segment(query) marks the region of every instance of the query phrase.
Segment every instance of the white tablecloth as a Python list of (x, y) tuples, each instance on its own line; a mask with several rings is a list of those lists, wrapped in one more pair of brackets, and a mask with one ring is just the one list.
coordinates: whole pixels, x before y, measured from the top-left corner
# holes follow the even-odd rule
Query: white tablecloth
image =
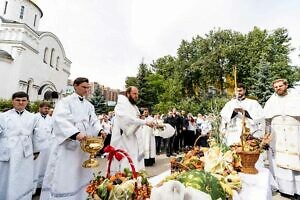
[[(248, 174), (240, 173), (239, 174), (242, 180), (242, 187), (241, 191), (237, 192), (234, 192), (233, 199), (234, 200), (271, 200), (272, 198), (272, 189), (277, 189), (278, 187), (272, 175), (269, 170), (270, 169), (264, 168), (260, 168), (258, 174), (252, 175)], [(154, 186), (158, 184), (161, 181), (167, 176), (171, 174), (169, 170), (149, 179), (149, 182)]]

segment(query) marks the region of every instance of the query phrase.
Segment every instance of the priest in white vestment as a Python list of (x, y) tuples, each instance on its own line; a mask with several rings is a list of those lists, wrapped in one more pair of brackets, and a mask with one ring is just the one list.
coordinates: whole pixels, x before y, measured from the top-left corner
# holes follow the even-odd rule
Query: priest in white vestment
[(101, 129), (100, 122), (96, 116), (94, 108), (92, 104), (84, 98), (88, 93), (90, 89), (88, 78), (79, 77), (74, 80), (74, 85), (75, 93), (62, 99), (62, 100), (58, 102), (54, 110), (53, 116), (53, 132), (55, 136), (43, 184), (41, 196), (41, 200), (55, 199), (82, 200), (88, 198), (85, 189), (89, 182), (93, 177), (93, 169), (85, 168), (82, 167), (82, 163), (89, 158), (89, 155), (81, 150), (80, 145), (80, 141), (84, 140), (87, 136), (96, 136), (100, 133), (105, 134)]
[(296, 91), (288, 89), (288, 82), (284, 79), (278, 79), (272, 82), (275, 93), (269, 98), (264, 107), (264, 111), (267, 122), (267, 130), (272, 132), (272, 151), (273, 155), (271, 155), (271, 170), (273, 170), (276, 180), (279, 186), (279, 192), (290, 195), (300, 195), (300, 95)]
[(222, 119), (220, 131), (224, 134), (227, 145), (231, 145), (235, 143), (240, 143), (240, 137), (242, 130), (242, 123), (243, 115), (242, 110), (246, 111), (245, 112), (246, 121), (246, 127), (250, 128), (250, 133), (257, 137), (264, 135), (265, 127), (264, 117), (263, 114), (263, 110), (260, 104), (256, 100), (250, 99), (245, 97), (246, 90), (244, 84), (237, 84), (237, 97), (232, 99), (228, 102), (225, 105), (221, 111), (221, 115)]
[(48, 115), (51, 105), (47, 102), (41, 102), (39, 106), (39, 112), (35, 114), (38, 120), (37, 126), (40, 131), (43, 132), (44, 135), (47, 140), (48, 145), (47, 143), (48, 148), (43, 149), (40, 153), (38, 157), (34, 162), (34, 188), (33, 192), (35, 193), (35, 192), (37, 188), (41, 188), (48, 162), (51, 148), (53, 142), (54, 136), (52, 132), (52, 121), (51, 116)]
[(0, 200), (14, 200), (18, 199), (27, 200), (31, 200), (33, 192), (33, 182), (34, 160), (38, 155), (39, 151), (46, 147), (45, 139), (36, 126), (37, 122), (37, 118), (31, 113), (26, 110), (25, 109), (28, 103), (28, 95), (24, 92), (17, 92), (13, 94), (12, 99), (13, 109), (12, 109), (0, 114)]
[[(153, 128), (153, 122), (141, 119), (140, 118), (140, 113), (136, 103), (138, 99), (138, 88), (131, 86), (126, 89), (125, 95), (118, 95), (117, 104), (114, 111), (115, 115), (114, 123), (112, 132), (111, 145), (116, 149), (122, 149), (126, 151), (130, 156), (137, 171), (143, 169), (144, 169), (144, 147), (142, 127), (146, 125)], [(119, 171), (123, 171), (123, 169), (127, 167), (130, 168), (130, 166), (125, 156), (122, 160), (118, 161), (115, 158), (112, 162), (111, 169), (112, 173)]]
[[(154, 129), (150, 127), (146, 126), (144, 126), (143, 129), (144, 147), (144, 152), (145, 158), (144, 156), (145, 166), (151, 166), (155, 163), (156, 149), (155, 137), (154, 133)], [(146, 107), (143, 112), (143, 117), (144, 117), (146, 121), (154, 121), (154, 119), (153, 117), (149, 115), (149, 111)]]

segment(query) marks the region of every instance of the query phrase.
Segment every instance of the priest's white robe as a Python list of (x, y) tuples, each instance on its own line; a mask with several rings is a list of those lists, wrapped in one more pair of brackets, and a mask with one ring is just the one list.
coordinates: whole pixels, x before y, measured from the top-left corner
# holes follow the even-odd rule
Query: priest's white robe
[(45, 141), (42, 134), (41, 134), (36, 126), (37, 120), (33, 114), (25, 110), (22, 115), (17, 114), (14, 108), (0, 115), (0, 199), (7, 200), (14, 200), (18, 199), (27, 200), (32, 200), (33, 184), (33, 172), (34, 168), (33, 153), (41, 150), (46, 147)]
[(85, 188), (93, 176), (94, 169), (82, 168), (82, 163), (88, 159), (89, 155), (81, 150), (79, 141), (70, 139), (71, 136), (78, 132), (82, 132), (87, 134), (97, 136), (100, 130), (100, 122), (95, 113), (94, 108), (91, 103), (86, 100), (80, 101), (77, 94), (75, 93), (62, 99), (56, 106), (52, 117), (53, 121), (53, 132), (55, 136), (43, 183), (42, 191), (40, 199), (42, 200), (55, 199), (82, 200), (87, 198), (87, 193), (85, 192)]
[[(156, 154), (156, 146), (154, 132), (153, 134), (154, 129), (150, 127), (146, 126), (144, 126), (143, 129), (144, 147), (144, 153), (145, 159), (155, 158)], [(154, 120), (153, 117), (149, 116), (144, 120), (148, 121), (152, 121)]]
[(259, 137), (263, 135), (265, 131), (265, 124), (264, 119), (263, 110), (260, 104), (255, 100), (246, 98), (242, 100), (233, 99), (226, 103), (221, 112), (222, 121), (221, 124), (220, 131), (224, 134), (227, 145), (231, 145), (235, 143), (240, 143), (240, 137), (242, 130), (242, 115), (240, 112), (231, 119), (232, 115), (235, 108), (241, 108), (247, 111), (252, 119), (246, 117), (246, 127), (250, 128), (250, 132), (255, 135), (253, 136)]
[(271, 169), (274, 174), (279, 186), (279, 190), (284, 193), (292, 195), (296, 194), (300, 195), (300, 102), (300, 95), (292, 90), (288, 90), (288, 94), (285, 96), (278, 96), (277, 94), (273, 94), (266, 103), (264, 109), (265, 116), (267, 120), (267, 123), (272, 134), (272, 140), (271, 145), (273, 154), (269, 154), (270, 158)]
[[(130, 156), (137, 171), (144, 168), (144, 147), (142, 127), (146, 124), (146, 120), (139, 119), (140, 113), (136, 105), (131, 104), (126, 96), (122, 95), (118, 95), (118, 99), (117, 104), (114, 111), (115, 115), (114, 123), (112, 132), (111, 145), (112, 146), (117, 149), (122, 149), (126, 151)], [(119, 171), (123, 171), (123, 169), (127, 167), (130, 168), (130, 166), (126, 158), (124, 158), (120, 161), (114, 160), (112, 161), (111, 170), (112, 173)]]
[(48, 144), (48, 148), (42, 150), (36, 160), (34, 160), (34, 194), (36, 189), (37, 188), (41, 188), (48, 162), (51, 148), (53, 143), (54, 135), (52, 132), (52, 117), (51, 117), (47, 115), (44, 119), (40, 113), (36, 113), (36, 118), (37, 116), (38, 120), (37, 126), (39, 129), (44, 134)]

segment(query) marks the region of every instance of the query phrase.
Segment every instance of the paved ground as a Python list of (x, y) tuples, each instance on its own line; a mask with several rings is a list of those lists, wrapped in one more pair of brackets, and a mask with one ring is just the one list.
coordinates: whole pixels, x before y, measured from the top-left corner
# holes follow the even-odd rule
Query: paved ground
[[(170, 167), (169, 160), (171, 159), (165, 156), (167, 155), (163, 154), (160, 154), (162, 155), (157, 156), (155, 165), (151, 167), (146, 167), (146, 171), (148, 172), (150, 178), (151, 177), (155, 176), (169, 169)], [(98, 158), (100, 162), (100, 165), (98, 169), (96, 169), (96, 171), (99, 170), (103, 172), (107, 171), (106, 170), (106, 159), (100, 158)], [(278, 200), (288, 200), (288, 198), (281, 197), (279, 193), (275, 192), (274, 191), (273, 198), (271, 199)], [(35, 196), (34, 195), (33, 200), (39, 200), (39, 196)]]

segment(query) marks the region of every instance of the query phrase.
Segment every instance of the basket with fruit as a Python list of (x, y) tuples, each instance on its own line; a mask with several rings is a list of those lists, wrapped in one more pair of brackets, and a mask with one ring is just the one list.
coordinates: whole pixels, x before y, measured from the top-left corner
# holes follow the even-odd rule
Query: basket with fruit
[[(150, 197), (151, 190), (151, 186), (148, 181), (145, 172), (136, 172), (136, 171), (131, 158), (126, 152), (121, 149), (115, 149), (110, 146), (105, 150), (109, 149), (108, 164), (106, 177), (99, 175), (101, 174), (95, 175), (94, 179), (90, 181), (90, 183), (86, 189), (86, 191), (88, 194), (88, 199), (93, 200), (112, 200), (116, 199), (133, 200), (142, 200), (146, 199)], [(132, 169), (125, 168), (123, 172), (118, 172), (113, 175), (110, 174), (110, 168), (113, 157), (117, 157), (121, 160), (123, 156), (127, 158)]]
[(171, 173), (185, 171), (189, 170), (194, 169), (202, 170), (204, 168), (204, 164), (200, 159), (204, 154), (202, 150), (200, 150), (200, 147), (196, 146), (193, 149), (187, 152), (182, 156), (179, 156), (170, 160), (171, 166)]
[(235, 144), (230, 147), (238, 154), (241, 159), (242, 165), (241, 171), (244, 173), (251, 174), (258, 174), (258, 170), (254, 167), (259, 158), (261, 152), (264, 150), (268, 149), (270, 140), (271, 140), (270, 134), (266, 134), (261, 138), (254, 137), (250, 132), (250, 128), (246, 127), (245, 118), (245, 111), (243, 110), (242, 130), (240, 138), (241, 141), (240, 144)]

